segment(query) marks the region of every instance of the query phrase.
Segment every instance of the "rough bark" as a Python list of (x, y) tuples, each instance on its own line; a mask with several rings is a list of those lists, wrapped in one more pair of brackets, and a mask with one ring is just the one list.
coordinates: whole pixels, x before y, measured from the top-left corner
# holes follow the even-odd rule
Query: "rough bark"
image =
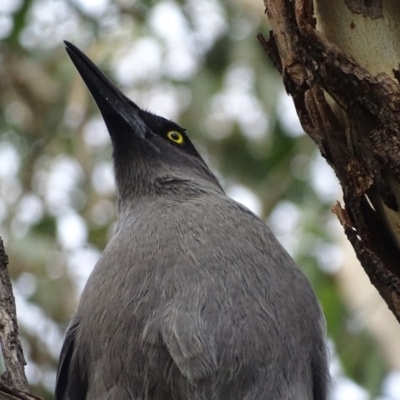
[[(291, 95), (304, 130), (317, 144), (322, 154), (335, 171), (343, 190), (344, 208), (339, 203), (332, 209), (338, 217), (363, 267), (371, 280), (396, 317), (400, 322), (400, 304), (399, 225), (398, 221), (400, 169), (400, 86), (396, 80), (384, 72), (371, 72), (316, 29), (317, 22), (314, 16), (314, 3), (310, 0), (265, 0), (266, 9), (272, 29), (268, 41), (260, 34), (259, 39), (269, 57), (281, 74), (287, 92)], [(381, 1), (372, 2), (375, 10), (369, 9), (374, 18), (379, 18)], [(358, 7), (359, 1), (346, 2), (349, 7)], [(366, 10), (358, 9), (352, 12), (361, 13)]]
[(18, 327), (16, 313), (15, 300), (13, 294), (11, 283), (8, 272), (8, 258), (5, 252), (2, 239), (0, 237), (0, 338), (3, 357), (6, 371), (1, 377), (2, 381), (19, 390), (24, 391), (28, 391), (28, 384), (24, 370), (25, 361), (20, 342), (18, 338)]
[(12, 399), (31, 400), (40, 400), (39, 398), (28, 393), (29, 388), (27, 379), (24, 370), (25, 361), (21, 345), (18, 336), (18, 328), (15, 303), (10, 278), (8, 272), (8, 258), (5, 252), (2, 239), (0, 237), (0, 339), (3, 358), (6, 371), (2, 375), (0, 379), (0, 400)]

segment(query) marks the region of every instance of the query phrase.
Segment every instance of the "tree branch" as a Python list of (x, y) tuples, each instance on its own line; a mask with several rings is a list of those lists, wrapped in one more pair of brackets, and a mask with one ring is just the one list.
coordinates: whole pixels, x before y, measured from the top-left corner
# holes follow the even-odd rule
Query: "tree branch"
[(2, 375), (1, 380), (10, 386), (21, 391), (28, 391), (28, 382), (24, 370), (25, 361), (21, 345), (18, 336), (18, 327), (16, 313), (15, 300), (13, 294), (12, 287), (8, 272), (8, 258), (5, 252), (2, 239), (0, 237), (0, 339), (2, 351), (6, 372)]

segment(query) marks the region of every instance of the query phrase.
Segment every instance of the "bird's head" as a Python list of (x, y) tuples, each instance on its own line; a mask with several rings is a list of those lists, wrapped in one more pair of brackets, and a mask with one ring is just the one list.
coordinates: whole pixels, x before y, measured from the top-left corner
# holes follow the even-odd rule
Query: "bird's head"
[(65, 42), (67, 51), (94, 99), (103, 117), (111, 138), (113, 149), (113, 155), (118, 199), (120, 203), (133, 198), (143, 196), (166, 195), (184, 197), (205, 191), (223, 191), (214, 175), (209, 169), (187, 136), (184, 129), (174, 122), (141, 109), (121, 92), (94, 64), (90, 59), (75, 46), (69, 42)]

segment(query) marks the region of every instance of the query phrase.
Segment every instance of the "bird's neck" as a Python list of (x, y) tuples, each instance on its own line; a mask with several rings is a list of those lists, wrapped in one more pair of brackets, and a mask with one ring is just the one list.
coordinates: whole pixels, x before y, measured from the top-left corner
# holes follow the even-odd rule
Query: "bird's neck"
[(125, 186), (117, 186), (117, 205), (118, 219), (123, 220), (129, 218), (142, 212), (144, 208), (149, 208), (152, 204), (163, 205), (167, 206), (172, 203), (175, 204), (189, 202), (202, 196), (207, 195), (215, 195), (219, 196), (224, 193), (221, 187), (212, 182), (199, 180), (200, 179), (181, 178), (169, 176), (167, 177), (163, 176), (151, 182), (147, 181), (146, 184), (141, 185), (139, 180), (133, 185)]

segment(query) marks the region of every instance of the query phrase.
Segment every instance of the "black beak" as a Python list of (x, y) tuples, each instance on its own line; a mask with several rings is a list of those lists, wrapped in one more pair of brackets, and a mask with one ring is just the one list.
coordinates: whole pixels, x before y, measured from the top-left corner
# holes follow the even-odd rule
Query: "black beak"
[(100, 70), (87, 56), (74, 45), (67, 41), (64, 41), (67, 52), (93, 97), (103, 117), (113, 142), (122, 136), (135, 134), (144, 139), (148, 128), (140, 116), (141, 111), (139, 107), (124, 95)]

